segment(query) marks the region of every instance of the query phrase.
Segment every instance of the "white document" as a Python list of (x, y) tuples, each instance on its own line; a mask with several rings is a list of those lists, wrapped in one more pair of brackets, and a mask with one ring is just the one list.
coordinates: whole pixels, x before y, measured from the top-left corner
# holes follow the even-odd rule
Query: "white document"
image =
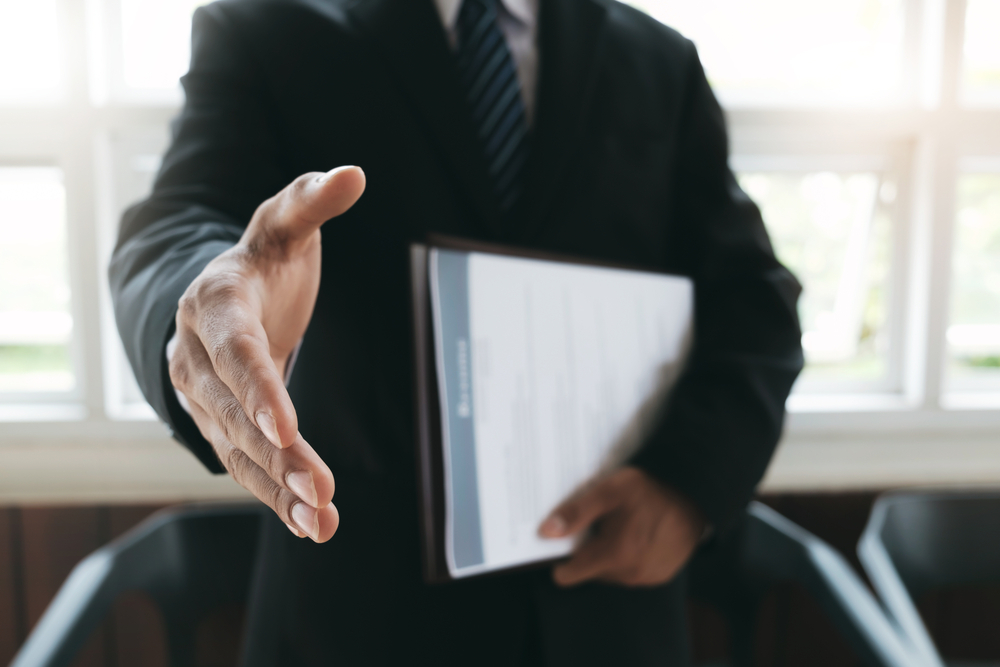
[(436, 359), (442, 418), (446, 497), (446, 557), (451, 576), (457, 578), (563, 556), (573, 551), (573, 540), (544, 540), (537, 535), (538, 526), (555, 507), (581, 485), (624, 462), (638, 447), (682, 369), (692, 335), (693, 289), (690, 279), (659, 274), (471, 252), (431, 249), (429, 266)]

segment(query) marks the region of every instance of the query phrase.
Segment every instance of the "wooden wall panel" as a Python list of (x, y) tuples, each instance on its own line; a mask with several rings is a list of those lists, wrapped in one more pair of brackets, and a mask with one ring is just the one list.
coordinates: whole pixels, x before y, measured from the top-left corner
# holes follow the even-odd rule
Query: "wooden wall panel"
[(994, 664), (1000, 656), (1000, 636), (997, 632), (997, 626), (1000, 619), (1000, 589), (996, 585), (977, 589), (967, 588), (933, 592), (922, 597), (918, 602), (918, 608), (942, 656), (947, 661)]
[(18, 582), (20, 581), (20, 569), (17, 554), (19, 536), (16, 532), (17, 519), (16, 510), (0, 508), (0, 665), (7, 665), (13, 658), (21, 641), (24, 630), (24, 622), (22, 617)]
[(198, 630), (196, 640), (196, 655), (197, 667), (238, 667), (240, 663), (243, 632), (245, 624), (245, 608), (241, 605), (226, 605), (208, 616)]
[[(167, 667), (167, 649), (164, 622), (159, 610), (149, 597), (137, 591), (124, 596), (116, 602), (112, 612), (114, 639), (115, 667)], [(147, 518), (161, 507), (144, 505), (140, 506), (118, 506), (109, 508), (109, 532), (112, 539), (117, 538)]]
[(849, 645), (841, 636), (834, 625), (827, 618), (820, 606), (804, 590), (797, 587), (783, 587), (777, 600), (779, 608), (776, 626), (769, 630), (775, 635), (774, 661), (766, 664), (779, 665), (809, 665), (813, 667), (847, 667), (860, 664)]
[(147, 595), (139, 593), (129, 593), (116, 601), (112, 613), (114, 641), (115, 667), (168, 667), (168, 654), (163, 619), (158, 608)]
[[(100, 508), (76, 508), (26, 508), (21, 510), (22, 530), (23, 577), (25, 594), (25, 615), (29, 627), (33, 628), (76, 564), (104, 543), (107, 538), (106, 515)], [(102, 667), (110, 663), (107, 656), (108, 630), (103, 626), (94, 635), (74, 663), (75, 667)]]

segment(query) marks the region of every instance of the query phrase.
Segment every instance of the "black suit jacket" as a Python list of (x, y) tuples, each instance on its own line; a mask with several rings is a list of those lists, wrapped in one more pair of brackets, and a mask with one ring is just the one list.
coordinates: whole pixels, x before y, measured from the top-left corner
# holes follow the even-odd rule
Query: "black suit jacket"
[[(692, 499), (714, 525), (724, 527), (738, 515), (764, 472), (782, 427), (784, 401), (802, 364), (796, 308), (799, 284), (775, 259), (757, 208), (740, 190), (728, 168), (724, 117), (709, 88), (691, 42), (630, 7), (604, 0), (541, 0), (539, 87), (525, 194), (510, 214), (500, 214), (456, 78), (452, 57), (431, 0), (223, 0), (196, 12), (191, 69), (183, 81), (187, 97), (151, 197), (125, 213), (110, 273), (118, 326), (144, 394), (179, 439), (213, 472), (224, 472), (210, 447), (174, 398), (163, 359), (179, 296), (210, 259), (236, 242), (257, 206), (302, 173), (357, 163), (367, 172), (368, 190), (353, 209), (323, 227), (323, 274), (318, 300), (289, 388), (299, 414), (301, 432), (333, 469), (343, 526), (329, 546), (281, 546), (296, 572), (326, 569), (324, 595), (337, 595), (369, 613), (359, 599), (407, 590), (415, 609), (437, 594), (419, 584), (407, 246), (434, 232), (640, 266), (691, 276), (695, 282), (696, 339), (692, 357), (655, 432), (634, 462)], [(326, 604), (318, 592), (292, 583), (300, 608)]]

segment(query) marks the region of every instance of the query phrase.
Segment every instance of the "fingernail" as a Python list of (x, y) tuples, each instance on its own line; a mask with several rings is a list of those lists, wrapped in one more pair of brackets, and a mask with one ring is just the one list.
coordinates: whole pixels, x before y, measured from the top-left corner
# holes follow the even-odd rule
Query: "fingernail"
[(562, 537), (565, 533), (567, 527), (565, 522), (559, 515), (552, 515), (545, 520), (541, 525), (539, 529), (540, 534), (544, 537)]
[(295, 504), (292, 508), (291, 513), (292, 518), (296, 525), (306, 534), (314, 540), (318, 540), (317, 512), (305, 504), (300, 502)]
[(289, 524), (285, 524), (291, 533), (297, 537), (302, 538), (306, 537), (306, 535), (296, 528)]
[(327, 172), (316, 178), (316, 183), (324, 183), (331, 179), (335, 174), (344, 170), (358, 168), (352, 165), (338, 167)]
[(261, 411), (255, 414), (258, 427), (269, 441), (278, 448), (282, 448), (281, 442), (276, 429), (276, 424), (273, 418), (269, 413)]
[(318, 496), (311, 472), (301, 471), (292, 471), (286, 475), (286, 483), (288, 487), (293, 493), (313, 507), (318, 506)]

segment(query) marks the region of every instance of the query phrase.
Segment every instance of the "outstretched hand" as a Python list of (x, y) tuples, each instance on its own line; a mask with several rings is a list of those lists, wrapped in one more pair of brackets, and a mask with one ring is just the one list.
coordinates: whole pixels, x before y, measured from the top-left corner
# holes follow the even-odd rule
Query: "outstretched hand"
[(653, 586), (667, 583), (680, 571), (693, 552), (704, 533), (705, 521), (691, 503), (638, 468), (629, 465), (589, 485), (562, 503), (539, 527), (541, 537), (559, 538), (577, 534), (593, 527), (593, 531), (581, 544), (569, 560), (556, 566), (553, 571), (554, 582), (562, 586), (572, 586), (588, 581), (599, 581), (630, 586)]
[(332, 501), (335, 480), (329, 468), (298, 432), (297, 416), (283, 381), (285, 368), (312, 315), (320, 283), (322, 223), (347, 211), (359, 199), (365, 188), (365, 175), (359, 167), (342, 167), (327, 173), (306, 173), (259, 206), (238, 244), (211, 261), (183, 294), (177, 308), (175, 346), (168, 365), (172, 385), (187, 398), (194, 421), (233, 478), (276, 512), (294, 534), (322, 542), (330, 539), (339, 526), (339, 515)]

